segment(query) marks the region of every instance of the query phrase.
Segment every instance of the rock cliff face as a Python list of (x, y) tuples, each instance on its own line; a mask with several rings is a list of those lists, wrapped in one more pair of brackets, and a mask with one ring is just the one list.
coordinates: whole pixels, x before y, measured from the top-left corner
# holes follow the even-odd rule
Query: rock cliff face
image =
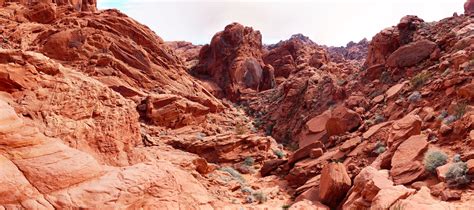
[(308, 65), (312, 67), (318, 68), (327, 63), (328, 63), (328, 56), (326, 51), (308, 38), (301, 34), (297, 34), (292, 36), (289, 40), (279, 42), (277, 44), (268, 46), (268, 49), (263, 58), (265, 63), (273, 66), (277, 83), (280, 84), (284, 79), (288, 78), (290, 74), (295, 73), (300, 70), (307, 67)]
[(472, 176), (474, 172), (474, 156), (472, 152), (474, 137), (474, 33), (469, 0), (465, 5), (466, 13), (428, 23), (415, 16), (404, 16), (398, 24), (377, 33), (369, 43), (365, 40), (339, 48), (321, 46), (299, 34), (273, 45), (263, 46), (260, 32), (234, 22), (215, 35), (209, 45), (195, 46), (186, 42), (165, 42), (151, 30), (116, 10), (96, 11), (95, 1), (73, 1), (0, 1), (0, 103), (0, 209), (277, 209), (282, 208), (301, 209), (467, 209), (474, 205)]
[(40, 7), (42, 6), (37, 6), (35, 5), (40, 5), (45, 3), (48, 4), (55, 4), (58, 6), (65, 6), (73, 9), (77, 11), (88, 11), (92, 12), (97, 11), (97, 1), (95, 0), (50, 0), (52, 1), (46, 0), (0, 0), (0, 5), (3, 5), (14, 2), (22, 4), (26, 6), (31, 6), (36, 10), (37, 14), (39, 14), (44, 10)]
[(262, 38), (259, 31), (254, 31), (252, 28), (243, 26), (237, 23), (227, 25), (224, 31), (217, 33), (212, 39), (210, 44), (202, 47), (199, 56), (199, 63), (196, 67), (192, 69), (193, 73), (205, 78), (209, 79), (220, 87), (219, 95), (234, 100), (239, 98), (241, 93), (251, 91), (258, 91), (268, 89), (273, 87), (273, 69), (264, 65), (262, 58)]

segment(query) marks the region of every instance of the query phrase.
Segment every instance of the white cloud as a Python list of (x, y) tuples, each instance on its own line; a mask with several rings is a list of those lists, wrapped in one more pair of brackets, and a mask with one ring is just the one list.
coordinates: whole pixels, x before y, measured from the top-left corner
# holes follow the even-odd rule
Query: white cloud
[(318, 43), (330, 45), (344, 45), (351, 40), (358, 41), (365, 37), (370, 38), (382, 29), (396, 24), (405, 15), (414, 14), (427, 21), (433, 21), (450, 16), (455, 12), (462, 13), (464, 0), (364, 0), (315, 0), (311, 1), (303, 0), (261, 0), (257, 1), (243, 0), (177, 0), (173, 1), (167, 0), (105, 0), (106, 4), (99, 5), (99, 8), (107, 8), (107, 5), (117, 5), (125, 13), (152, 28), (155, 32), (166, 40), (185, 40), (197, 43), (208, 43), (215, 33), (222, 30), (228, 24), (232, 22), (238, 22), (261, 31), (265, 43), (272, 43), (289, 38), (292, 34), (301, 33), (308, 36)]

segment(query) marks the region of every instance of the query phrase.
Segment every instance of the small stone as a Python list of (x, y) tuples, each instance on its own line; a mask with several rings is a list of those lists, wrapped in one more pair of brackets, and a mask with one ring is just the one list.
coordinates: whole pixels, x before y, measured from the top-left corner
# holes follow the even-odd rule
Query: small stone
[(439, 133), (444, 136), (445, 136), (450, 133), (452, 132), (452, 127), (445, 124), (443, 124), (440, 126)]
[(442, 181), (446, 181), (446, 174), (451, 166), (452, 166), (452, 163), (447, 163), (449, 164), (446, 164), (442, 166), (437, 167), (436, 170), (437, 175), (439, 180)]
[(461, 192), (459, 191), (449, 190), (445, 190), (443, 191), (442, 191), (440, 196), (441, 198), (441, 200), (446, 201), (460, 200), (461, 198)]
[(420, 188), (424, 186), (427, 187), (427, 183), (423, 181), (418, 181), (413, 183), (412, 182), (411, 187), (417, 190), (422, 189)]
[(377, 104), (383, 101), (384, 99), (384, 95), (381, 95), (374, 97), (371, 102), (374, 104)]

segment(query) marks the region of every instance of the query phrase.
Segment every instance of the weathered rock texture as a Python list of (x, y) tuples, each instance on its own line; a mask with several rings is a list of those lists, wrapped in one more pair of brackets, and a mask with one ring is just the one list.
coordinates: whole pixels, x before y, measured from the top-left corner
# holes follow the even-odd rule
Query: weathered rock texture
[(217, 33), (212, 39), (210, 44), (202, 47), (199, 56), (199, 63), (192, 71), (196, 74), (207, 77), (218, 85), (222, 90), (222, 96), (234, 100), (239, 98), (240, 94), (248, 89), (256, 91), (264, 90), (273, 87), (273, 70), (265, 66), (262, 59), (262, 38), (259, 31), (255, 31), (250, 27), (246, 27), (236, 22), (225, 27), (224, 31)]

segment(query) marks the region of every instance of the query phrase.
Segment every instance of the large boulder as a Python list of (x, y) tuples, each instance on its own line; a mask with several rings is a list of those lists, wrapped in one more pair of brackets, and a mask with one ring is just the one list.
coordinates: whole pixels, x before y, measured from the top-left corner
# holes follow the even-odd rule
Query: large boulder
[(324, 143), (326, 143), (329, 137), (334, 135), (338, 135), (357, 129), (362, 122), (360, 115), (353, 111), (341, 105), (340, 105), (331, 110), (328, 110), (321, 114), (312, 118), (308, 121), (306, 123), (303, 131), (300, 135), (299, 146), (304, 147), (318, 140)]
[(343, 209), (385, 209), (390, 207), (395, 204), (398, 200), (406, 198), (416, 191), (401, 185), (394, 186), (392, 181), (389, 178), (388, 171), (384, 170), (378, 170), (370, 166), (363, 169), (354, 179), (354, 186), (350, 190), (342, 206)]
[(273, 79), (264, 78), (264, 76), (272, 78), (273, 74), (266, 68), (262, 59), (262, 38), (259, 31), (255, 31), (250, 27), (246, 27), (236, 22), (226, 26), (224, 30), (216, 34), (212, 39), (210, 44), (202, 47), (199, 56), (199, 64), (192, 69), (193, 73), (204, 77), (208, 77), (222, 89), (226, 97), (230, 99), (235, 100), (239, 98), (240, 94), (244, 92), (248, 89), (256, 91), (264, 90), (264, 87), (271, 87), (273, 86), (262, 82), (272, 83)]
[(171, 128), (177, 128), (182, 127), (187, 125), (198, 124), (204, 121), (206, 116), (211, 110), (210, 108), (195, 102), (190, 101), (185, 98), (176, 95), (166, 94), (162, 94), (160, 95), (151, 95), (147, 97), (146, 102), (146, 117), (150, 122), (154, 124)]
[(325, 166), (322, 171), (319, 189), (320, 194), (319, 195), (322, 202), (327, 205), (333, 208), (337, 207), (345, 196), (347, 192), (351, 186), (351, 180), (347, 173), (345, 166), (341, 163), (330, 163)]
[(430, 56), (431, 53), (435, 50), (437, 46), (434, 42), (427, 40), (423, 40), (415, 42), (406, 45), (399, 48), (390, 55), (387, 60), (387, 65), (390, 67), (399, 67), (399, 68), (412, 66), (417, 64)]
[(417, 136), (412, 136), (399, 145), (394, 154), (392, 158), (391, 164), (392, 168), (391, 167), (390, 173), (396, 185), (397, 184), (406, 184), (412, 182), (416, 180), (423, 175), (425, 171), (424, 166), (421, 161), (425, 152), (428, 148), (428, 137), (425, 135), (415, 135)]
[(395, 27), (391, 27), (383, 30), (374, 36), (371, 41), (368, 48), (368, 53), (366, 61), (364, 65), (366, 67), (370, 67), (379, 64), (385, 64), (387, 59), (394, 51), (398, 49), (400, 45), (399, 40), (399, 32)]
[(413, 135), (417, 135), (421, 133), (421, 128), (422, 122), (421, 118), (417, 115), (410, 114), (394, 122), (392, 125), (389, 136), (387, 140), (387, 145), (389, 146), (393, 145), (393, 144), (404, 140), (409, 138), (409, 137)]

